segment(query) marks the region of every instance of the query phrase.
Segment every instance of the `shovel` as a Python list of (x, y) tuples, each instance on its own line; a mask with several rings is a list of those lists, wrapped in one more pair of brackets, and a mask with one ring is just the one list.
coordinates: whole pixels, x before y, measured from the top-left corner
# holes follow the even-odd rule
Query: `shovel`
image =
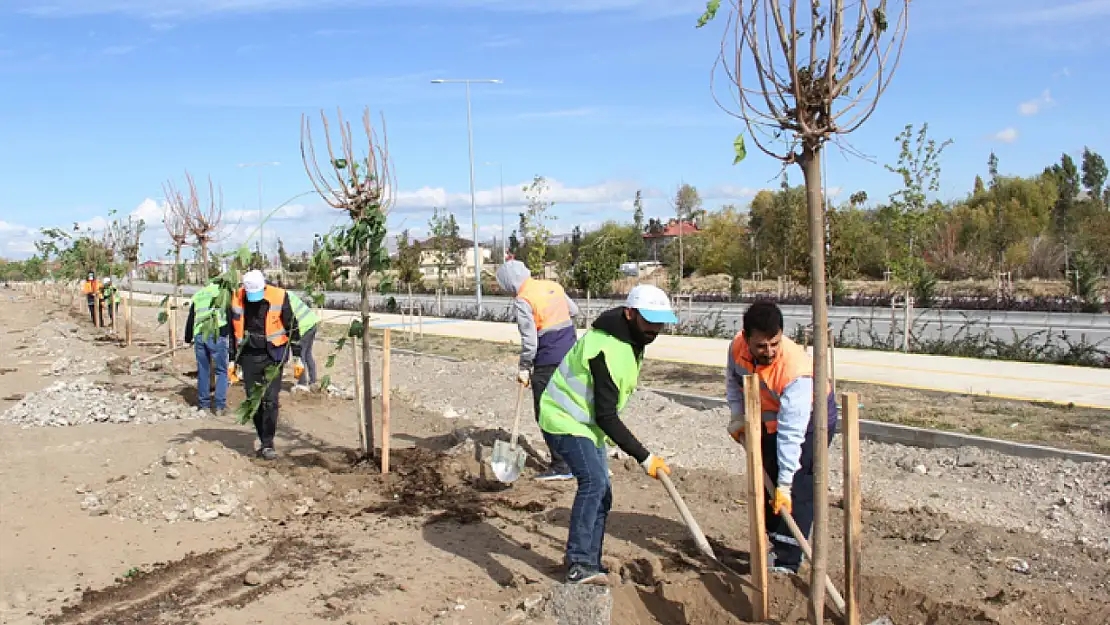
[(499, 440), (494, 441), (491, 459), (491, 467), (498, 480), (503, 483), (512, 483), (519, 477), (525, 465), (527, 454), (524, 450), (517, 447), (517, 441), (518, 431), (521, 414), (521, 406), (526, 386), (521, 385), (517, 396), (515, 411), (515, 416), (511, 432), (510, 442)]
[(669, 476), (661, 470), (658, 474), (661, 482), (678, 510), (694, 541), (699, 551), (721, 570), (732, 575), (743, 578), (741, 574), (731, 568), (719, 559), (713, 550), (712, 547), (688, 508), (683, 499), (674, 486)]

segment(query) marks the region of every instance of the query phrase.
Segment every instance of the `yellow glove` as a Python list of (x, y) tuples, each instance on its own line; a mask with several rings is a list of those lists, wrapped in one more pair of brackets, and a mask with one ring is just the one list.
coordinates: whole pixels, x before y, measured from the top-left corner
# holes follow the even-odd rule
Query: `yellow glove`
[(651, 478), (659, 479), (659, 472), (661, 471), (670, 476), (671, 470), (662, 459), (652, 454), (640, 464)]
[(779, 515), (783, 510), (788, 514), (792, 514), (792, 496), (790, 486), (781, 486), (775, 488), (772, 506), (774, 514)]

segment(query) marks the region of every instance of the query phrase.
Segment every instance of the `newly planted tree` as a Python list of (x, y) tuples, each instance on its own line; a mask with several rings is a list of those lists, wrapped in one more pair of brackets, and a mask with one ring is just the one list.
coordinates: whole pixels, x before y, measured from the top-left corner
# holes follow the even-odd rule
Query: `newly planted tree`
[(133, 336), (133, 324), (130, 309), (133, 296), (133, 278), (134, 270), (138, 263), (142, 235), (145, 231), (145, 221), (141, 219), (135, 220), (129, 214), (126, 220), (117, 218), (111, 222), (106, 233), (106, 240), (111, 242), (109, 247), (124, 260), (126, 267), (128, 297), (127, 301), (126, 342), (130, 346)]
[[(734, 139), (734, 164), (746, 157), (745, 135), (764, 153), (783, 162), (784, 167), (796, 163), (803, 171), (807, 190), (814, 339), (814, 379), (828, 380), (825, 251), (825, 209), (821, 173), (821, 154), (828, 140), (856, 131), (872, 115), (897, 66), (906, 37), (910, 0), (748, 0), (728, 0), (731, 6), (719, 57), (714, 67), (723, 69), (736, 109), (723, 108), (744, 122), (748, 131)], [(811, 568), (809, 617), (812, 623), (823, 623), (828, 544), (827, 438), (827, 387), (822, 383), (814, 385), (813, 419), (815, 430), (815, 482), (814, 555)], [(715, 18), (722, 0), (709, 0), (705, 14), (697, 21), (700, 28)]]
[[(173, 310), (177, 310), (179, 305), (181, 279), (183, 271), (181, 259), (181, 250), (188, 245), (190, 232), (188, 219), (189, 211), (192, 201), (186, 198), (172, 181), (167, 181), (163, 186), (166, 203), (164, 213), (164, 225), (170, 240), (174, 255), (173, 280), (174, 286), (171, 306)], [(170, 323), (177, 323), (172, 318)]]
[(345, 213), (350, 221), (325, 237), (323, 247), (330, 252), (339, 252), (348, 256), (358, 269), (360, 288), (360, 323), (349, 332), (361, 339), (361, 372), (364, 432), (363, 450), (368, 459), (374, 457), (373, 408), (371, 350), (368, 331), (370, 311), (370, 282), (372, 274), (388, 267), (388, 252), (384, 246), (387, 216), (393, 201), (392, 190), (396, 188), (395, 176), (389, 156), (384, 117), (380, 134), (375, 130), (367, 107), (363, 115), (364, 146), (356, 152), (351, 126), (338, 110), (339, 141), (338, 150), (333, 143), (327, 116), (321, 111), (321, 118), (327, 150), (327, 162), (321, 167), (314, 148), (308, 116), (302, 116), (301, 131), (301, 152), (306, 171), (316, 191), (327, 204)]
[(547, 242), (551, 235), (551, 231), (548, 225), (549, 220), (554, 218), (548, 214), (554, 203), (549, 199), (550, 187), (545, 177), (537, 175), (531, 184), (523, 188), (528, 204), (527, 210), (521, 215), (521, 230), (526, 248), (526, 256), (523, 260), (532, 272), (542, 275), (547, 253)]
[(209, 251), (210, 245), (219, 240), (223, 218), (223, 203), (222, 190), (215, 188), (210, 176), (208, 180), (208, 198), (202, 198), (198, 192), (197, 187), (191, 175), (186, 171), (185, 175), (188, 189), (186, 219), (189, 229), (200, 252), (200, 262), (202, 274), (198, 278), (198, 282), (203, 285), (212, 276), (209, 261)]

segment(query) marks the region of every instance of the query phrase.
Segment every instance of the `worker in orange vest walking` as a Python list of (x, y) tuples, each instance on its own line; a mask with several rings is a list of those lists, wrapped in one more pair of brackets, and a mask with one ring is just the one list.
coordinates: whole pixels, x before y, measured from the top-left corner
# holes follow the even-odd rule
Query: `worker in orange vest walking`
[[(521, 338), (521, 350), (519, 359), (518, 382), (532, 388), (535, 419), (539, 420), (540, 400), (547, 385), (563, 358), (575, 344), (577, 336), (573, 318), (578, 315), (578, 308), (557, 282), (532, 278), (528, 267), (518, 260), (508, 260), (497, 269), (496, 278), (500, 287), (515, 297), (514, 312)], [(552, 460), (548, 469), (535, 478), (542, 481), (574, 479), (568, 464), (549, 446)]]
[[(274, 445), (279, 409), (279, 397), (282, 375), (290, 341), (298, 339), (296, 320), (288, 295), (284, 289), (267, 284), (261, 271), (253, 270), (243, 275), (242, 286), (233, 293), (230, 310), (230, 319), (232, 327), (232, 352), (242, 369), (245, 389), (249, 393), (258, 385), (266, 385), (260, 403), (253, 420), (260, 442), (259, 457), (269, 460), (277, 458)], [(266, 384), (266, 370), (274, 365), (279, 368), (270, 382)]]
[(93, 324), (97, 326), (97, 307), (100, 307), (101, 326), (104, 326), (103, 315), (103, 306), (100, 297), (102, 285), (97, 279), (94, 271), (88, 271), (87, 278), (82, 284), (82, 292), (86, 297), (88, 306)]
[[(813, 522), (814, 506), (814, 425), (811, 418), (814, 388), (812, 359), (802, 347), (783, 335), (784, 316), (778, 306), (771, 301), (758, 301), (745, 311), (742, 331), (731, 341), (726, 372), (726, 393), (731, 415), (728, 432), (739, 444), (744, 444), (745, 407), (743, 376), (755, 374), (759, 377), (761, 402), (761, 445), (763, 465), (775, 486), (773, 498), (765, 498), (765, 527), (773, 547), (772, 572), (797, 573), (803, 558), (802, 549), (779, 514), (782, 510), (791, 514), (802, 532), (808, 535)], [(830, 384), (826, 381), (828, 388), (828, 440), (822, 444), (830, 445), (837, 425), (837, 408)]]

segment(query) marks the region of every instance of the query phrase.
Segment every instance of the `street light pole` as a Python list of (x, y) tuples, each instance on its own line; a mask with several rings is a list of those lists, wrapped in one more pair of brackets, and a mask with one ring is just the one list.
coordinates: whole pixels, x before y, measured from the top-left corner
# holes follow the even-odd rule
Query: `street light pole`
[(475, 289), (478, 318), (481, 318), (483, 311), (482, 303), (480, 246), (478, 238), (478, 226), (476, 212), (474, 161), (470, 87), (471, 83), (480, 83), (501, 84), (503, 80), (497, 79), (436, 79), (431, 81), (433, 84), (464, 83), (466, 87), (467, 121), (471, 204), (472, 230), (474, 253), (475, 275)]
[[(259, 235), (259, 248), (265, 260), (266, 254), (264, 244), (263, 207), (262, 200), (262, 170), (258, 169), (257, 183), (258, 189)], [(239, 163), (237, 166), (241, 168), (250, 167), (279, 166), (280, 162), (274, 161), (269, 162)]]

